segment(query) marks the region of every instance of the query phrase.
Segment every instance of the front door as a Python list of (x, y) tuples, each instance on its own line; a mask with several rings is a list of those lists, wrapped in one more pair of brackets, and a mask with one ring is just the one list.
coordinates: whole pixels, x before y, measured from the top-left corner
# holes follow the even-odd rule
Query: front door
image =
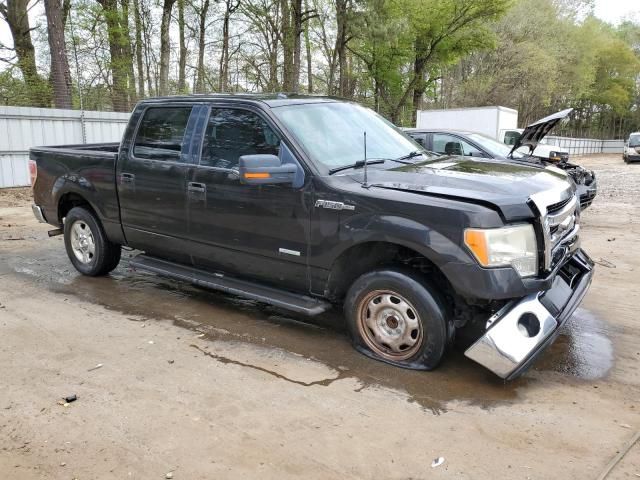
[(187, 177), (190, 166), (190, 138), (188, 134), (193, 128), (191, 114), (195, 107), (191, 105), (161, 106), (151, 106), (144, 111), (133, 141), (118, 163), (117, 177), (122, 225), (128, 244), (150, 254), (185, 263), (190, 263), (187, 240), (188, 228), (186, 194)]
[(307, 256), (311, 195), (300, 163), (299, 175), (293, 185), (284, 184), (251, 186), (241, 184), (238, 175), (239, 158), (243, 155), (260, 154), (278, 155), (284, 163), (298, 163), (269, 121), (257, 111), (249, 109), (213, 106), (206, 124), (199, 163), (194, 167), (189, 183), (189, 234), (193, 244), (193, 259), (195, 264), (209, 270), (219, 270), (243, 277), (265, 281), (295, 290), (308, 291)]

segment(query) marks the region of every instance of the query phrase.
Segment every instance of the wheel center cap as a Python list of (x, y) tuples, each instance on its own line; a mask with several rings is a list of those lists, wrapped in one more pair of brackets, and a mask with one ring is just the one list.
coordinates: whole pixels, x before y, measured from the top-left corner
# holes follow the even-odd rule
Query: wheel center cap
[(396, 329), (398, 327), (399, 323), (398, 319), (394, 316), (392, 315), (386, 318), (386, 323), (388, 327), (392, 329)]

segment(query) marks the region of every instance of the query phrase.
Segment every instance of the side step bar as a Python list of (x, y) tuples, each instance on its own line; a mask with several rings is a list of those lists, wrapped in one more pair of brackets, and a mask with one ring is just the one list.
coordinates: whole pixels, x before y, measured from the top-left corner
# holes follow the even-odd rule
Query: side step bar
[(210, 273), (195, 268), (140, 254), (129, 261), (130, 266), (135, 270), (142, 270), (156, 273), (160, 275), (186, 281), (194, 284), (273, 305), (282, 308), (311, 316), (319, 315), (331, 307), (330, 303), (310, 297), (293, 293), (283, 290), (226, 276), (220, 273)]

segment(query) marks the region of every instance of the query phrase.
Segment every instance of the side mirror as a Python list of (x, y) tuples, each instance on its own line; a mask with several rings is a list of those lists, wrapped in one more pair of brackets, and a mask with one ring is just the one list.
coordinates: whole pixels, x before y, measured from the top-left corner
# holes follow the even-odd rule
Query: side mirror
[(240, 156), (239, 161), (239, 169), (240, 183), (248, 185), (283, 184), (292, 184), (298, 170), (298, 166), (292, 163), (282, 164), (280, 158), (274, 155), (268, 154), (257, 154)]

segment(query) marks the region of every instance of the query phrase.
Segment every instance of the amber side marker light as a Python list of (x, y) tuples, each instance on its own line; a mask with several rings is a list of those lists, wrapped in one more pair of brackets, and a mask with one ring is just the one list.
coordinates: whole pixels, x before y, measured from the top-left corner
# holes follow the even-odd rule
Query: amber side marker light
[(485, 234), (481, 231), (470, 229), (466, 229), (464, 235), (464, 240), (466, 245), (473, 253), (482, 266), (486, 266), (489, 264), (488, 251)]
[(266, 173), (246, 173), (245, 172), (244, 177), (248, 179), (263, 179), (270, 178), (270, 174), (265, 172)]

